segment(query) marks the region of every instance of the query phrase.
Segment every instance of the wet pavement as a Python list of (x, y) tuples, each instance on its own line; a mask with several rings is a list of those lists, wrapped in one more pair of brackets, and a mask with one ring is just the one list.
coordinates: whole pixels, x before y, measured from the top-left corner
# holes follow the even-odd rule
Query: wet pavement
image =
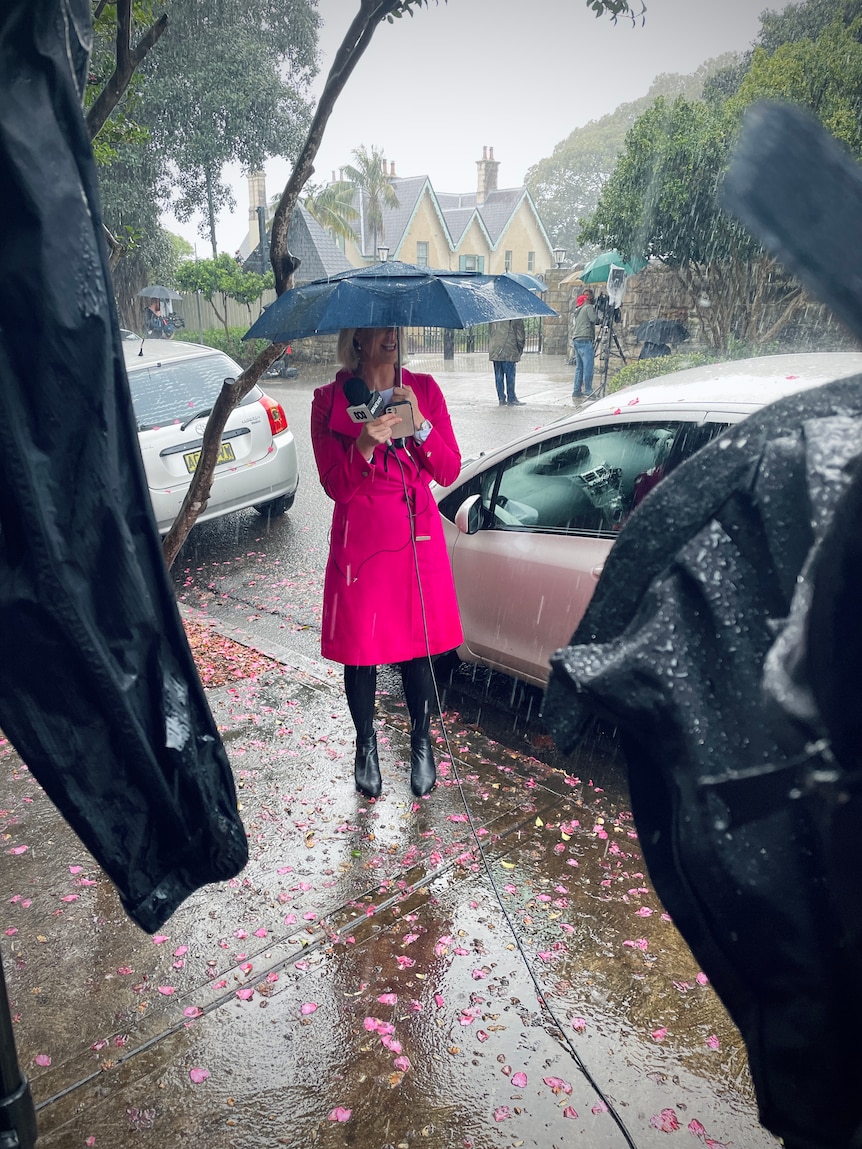
[(254, 665), (255, 676), (207, 691), (237, 778), (252, 859), (241, 876), (188, 898), (158, 936), (146, 936), (126, 918), (110, 884), (7, 744), (0, 744), (6, 796), (2, 817), (3, 955), (21, 1060), (39, 1108), (40, 1147), (187, 1145), (209, 1149), (281, 1146), (456, 1147), (652, 1147), (697, 1144), (761, 1149), (778, 1143), (759, 1127), (740, 1038), (651, 890), (622, 788), (601, 756), (581, 757), (577, 776), (492, 741), (455, 712), (435, 724), (441, 782), (429, 798), (415, 802), (408, 789), (409, 740), (403, 702), (395, 693), (381, 697), (379, 730), (385, 793), (375, 804), (357, 796), (352, 783), (353, 740), (336, 667), (272, 646)]

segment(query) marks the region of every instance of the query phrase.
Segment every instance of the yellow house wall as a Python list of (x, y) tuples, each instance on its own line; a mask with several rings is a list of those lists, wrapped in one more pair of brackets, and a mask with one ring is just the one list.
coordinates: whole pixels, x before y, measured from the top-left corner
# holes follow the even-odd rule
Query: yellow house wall
[(417, 263), (417, 242), (428, 242), (428, 266), (435, 268), (450, 268), (450, 249), (439, 217), (426, 190), (422, 197), (398, 252), (398, 258), (407, 263)]
[(459, 255), (473, 255), (484, 257), (484, 272), (488, 275), (491, 254), (485, 234), (475, 218), (468, 227), (451, 258), (450, 267), (453, 271), (459, 269)]
[(550, 268), (554, 267), (553, 254), (539, 228), (532, 210), (523, 202), (500, 239), (491, 259), (490, 274), (502, 274), (505, 270), (505, 251), (512, 250), (511, 271), (528, 273), (528, 251), (535, 252), (534, 274), (543, 274)]

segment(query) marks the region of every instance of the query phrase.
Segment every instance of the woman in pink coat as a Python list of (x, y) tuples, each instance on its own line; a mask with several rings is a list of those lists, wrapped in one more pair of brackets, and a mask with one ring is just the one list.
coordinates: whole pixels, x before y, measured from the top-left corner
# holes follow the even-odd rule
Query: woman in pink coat
[[(359, 792), (377, 798), (382, 787), (374, 724), (377, 665), (399, 663), (411, 721), (411, 789), (422, 797), (436, 784), (436, 768), (429, 735), (430, 714), (436, 697), (431, 657), (460, 645), (462, 634), (454, 586), (439, 513), (429, 487), (431, 478), (446, 486), (460, 474), (460, 455), (442, 392), (432, 376), (401, 371), (398, 387), (398, 345), (395, 328), (360, 328), (341, 331), (337, 355), (343, 367), (333, 382), (315, 391), (312, 405), (311, 436), (321, 483), (335, 503), (325, 579), (321, 648), (323, 656), (344, 664), (345, 693), (356, 730), (355, 781)], [(392, 428), (402, 416), (385, 413), (364, 424), (351, 421), (343, 384), (356, 376), (388, 403), (409, 402), (415, 432), (399, 446), (392, 439)]]

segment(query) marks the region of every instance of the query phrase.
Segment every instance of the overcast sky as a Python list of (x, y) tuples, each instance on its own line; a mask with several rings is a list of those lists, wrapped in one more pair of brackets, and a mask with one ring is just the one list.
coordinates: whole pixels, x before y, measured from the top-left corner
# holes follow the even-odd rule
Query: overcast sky
[[(315, 166), (315, 181), (329, 180), (358, 145), (381, 148), (400, 176), (427, 174), (437, 191), (468, 192), (476, 189), (476, 165), (484, 146), (493, 146), (501, 187), (521, 186), (528, 168), (549, 154), (573, 129), (645, 94), (656, 75), (668, 72), (690, 73), (705, 61), (727, 51), (747, 49), (757, 32), (762, 9), (782, 10), (789, 0), (648, 0), (645, 25), (594, 17), (583, 0), (449, 0), (429, 7), (380, 28), (346, 86), (327, 126)], [(358, 7), (358, 0), (319, 0), (321, 69), (314, 90), (318, 94), (334, 54)], [(248, 194), (239, 168), (227, 172), (237, 203), (236, 211), (218, 217), (218, 249), (233, 252), (248, 231)], [(193, 221), (185, 225), (166, 215), (162, 224), (195, 244), (202, 258), (212, 254)], [(268, 198), (281, 190), (289, 174), (289, 164), (276, 158), (266, 164)]]

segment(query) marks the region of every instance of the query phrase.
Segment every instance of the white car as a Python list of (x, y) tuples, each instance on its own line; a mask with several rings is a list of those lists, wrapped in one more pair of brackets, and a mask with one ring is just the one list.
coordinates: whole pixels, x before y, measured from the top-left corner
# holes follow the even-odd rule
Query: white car
[(569, 642), (591, 598), (609, 552), (628, 515), (662, 477), (729, 426), (759, 408), (791, 393), (862, 373), (861, 353), (808, 353), (726, 362), (659, 377), (592, 402), (573, 414), (466, 464), (454, 485), (435, 490), (449, 549), (465, 637), (457, 654), (465, 661), (483, 664), (542, 687), (548, 680), (550, 655)]
[[(148, 340), (122, 343), (139, 439), (152, 504), (160, 533), (166, 534), (176, 518), (199, 458), (207, 418), (226, 378), (236, 379), (243, 370), (230, 357), (215, 349), (192, 343)], [(293, 504), (299, 479), (296, 445), (282, 406), (256, 385), (228, 417), (208, 505), (197, 521), (207, 521), (237, 510), (253, 507), (264, 516), (283, 515)]]

